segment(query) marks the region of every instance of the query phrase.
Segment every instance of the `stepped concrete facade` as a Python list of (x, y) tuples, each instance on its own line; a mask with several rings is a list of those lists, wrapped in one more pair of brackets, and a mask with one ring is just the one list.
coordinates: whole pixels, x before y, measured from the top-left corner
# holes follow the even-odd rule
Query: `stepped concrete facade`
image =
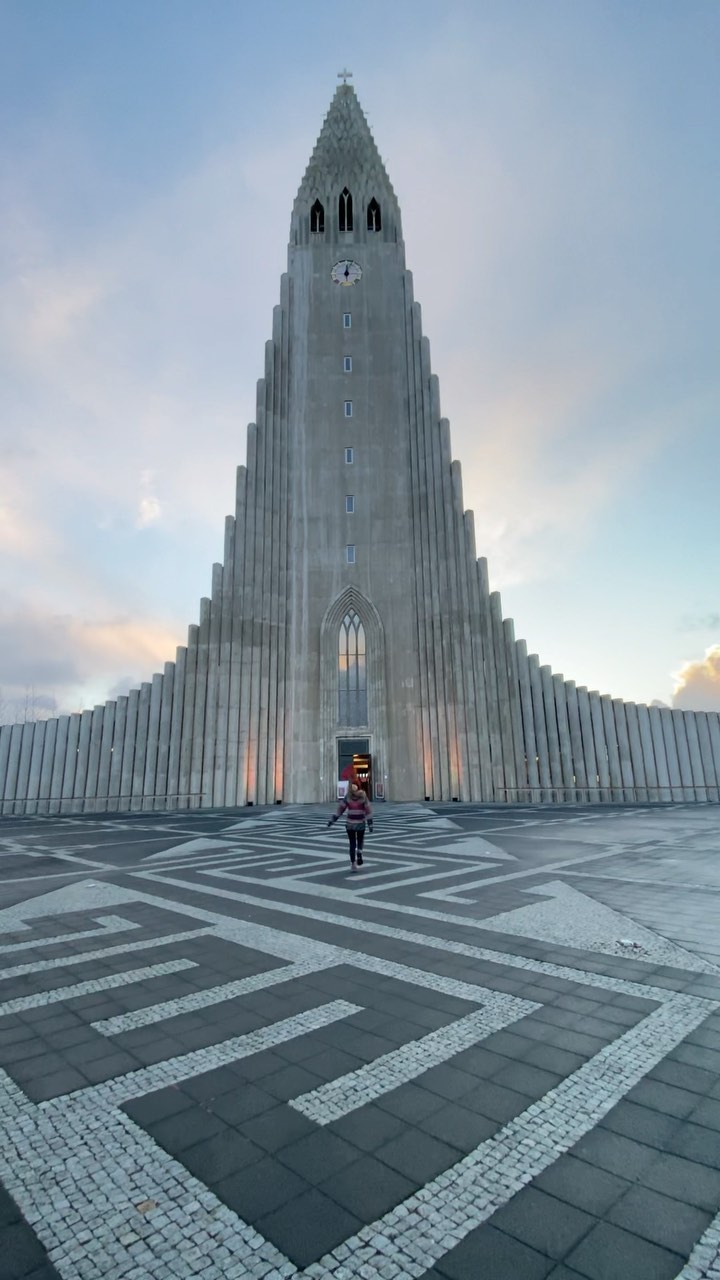
[(582, 802), (715, 801), (720, 797), (720, 715), (627, 703), (577, 686), (530, 654), (489, 588), (487, 563), (476, 556), (472, 513), (464, 510), (460, 464), (452, 459), (449, 424), (441, 415), (439, 390), (405, 258), (399, 205), (352, 86), (338, 86), (293, 207), (288, 259), (257, 393), (256, 421), (248, 429), (246, 464), (238, 468), (235, 513), (226, 519), (224, 561), (214, 566), (211, 591), (175, 660), (130, 694), (77, 714), (0, 730), (0, 794), (3, 813), (67, 813), (328, 801), (336, 795), (340, 766), (355, 751), (371, 756), (374, 795), (397, 801)]

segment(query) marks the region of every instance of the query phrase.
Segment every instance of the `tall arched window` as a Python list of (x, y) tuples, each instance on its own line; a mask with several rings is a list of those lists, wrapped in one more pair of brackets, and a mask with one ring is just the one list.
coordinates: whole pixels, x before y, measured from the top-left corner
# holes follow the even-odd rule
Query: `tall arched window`
[(381, 229), (381, 212), (379, 203), (374, 197), (370, 202), (367, 209), (367, 230), (378, 233)]
[(352, 196), (346, 186), (341, 193), (339, 199), (339, 228), (340, 232), (353, 231), (353, 215)]
[(310, 228), (312, 233), (324, 233), (324, 208), (319, 199), (316, 199), (310, 210)]
[(368, 724), (366, 654), (364, 629), (359, 616), (354, 610), (350, 610), (344, 617), (339, 631), (338, 674), (338, 719), (340, 724), (348, 727)]

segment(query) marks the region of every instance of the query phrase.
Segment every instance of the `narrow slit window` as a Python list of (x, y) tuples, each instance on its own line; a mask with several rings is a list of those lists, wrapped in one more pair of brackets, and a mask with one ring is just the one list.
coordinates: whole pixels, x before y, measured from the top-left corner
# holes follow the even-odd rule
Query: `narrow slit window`
[(353, 402), (347, 399), (344, 403), (344, 414), (347, 419), (353, 416)]
[(317, 198), (311, 208), (310, 215), (310, 229), (313, 234), (319, 234), (324, 233), (324, 206)]
[(346, 186), (341, 193), (339, 199), (339, 228), (340, 232), (351, 232), (353, 229), (353, 209), (352, 196)]
[(345, 464), (352, 464), (354, 461), (354, 451), (352, 447), (345, 447)]
[(345, 509), (347, 514), (353, 514), (355, 511), (355, 500), (354, 495), (346, 495), (345, 502)]
[(346, 559), (348, 564), (356, 564), (356, 548), (354, 544), (346, 544)]
[(343, 313), (343, 327), (350, 330), (352, 321), (351, 313)]
[(353, 609), (345, 615), (339, 630), (338, 661), (338, 712), (339, 724), (347, 726), (355, 726), (366, 725), (368, 718), (366, 643), (363, 625), (357, 613)]
[(345, 356), (343, 362), (343, 366), (344, 372), (348, 373), (352, 371), (352, 356)]
[(370, 202), (367, 209), (367, 229), (372, 232), (379, 232), (381, 229), (381, 212), (379, 203), (374, 197)]

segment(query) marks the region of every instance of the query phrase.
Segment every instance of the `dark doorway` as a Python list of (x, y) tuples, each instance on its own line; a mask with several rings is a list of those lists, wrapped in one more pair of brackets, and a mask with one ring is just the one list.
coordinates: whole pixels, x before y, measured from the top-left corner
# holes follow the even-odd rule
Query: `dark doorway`
[(337, 741), (338, 754), (338, 780), (342, 780), (344, 772), (354, 766), (369, 797), (372, 798), (371, 758), (368, 751), (369, 745), (369, 738), (344, 738)]

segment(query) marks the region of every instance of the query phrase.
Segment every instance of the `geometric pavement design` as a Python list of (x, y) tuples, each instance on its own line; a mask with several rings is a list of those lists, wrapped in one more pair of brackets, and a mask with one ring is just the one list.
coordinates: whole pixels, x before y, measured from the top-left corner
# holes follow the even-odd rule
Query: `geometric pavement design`
[(326, 829), (329, 809), (314, 805), (255, 810), (4, 818), (0, 833), (0, 1182), (2, 1280), (282, 1277), (394, 1280), (399, 1277), (588, 1280), (720, 1279), (720, 937), (717, 927), (720, 815), (717, 806), (570, 807), (378, 805), (362, 873), (351, 876), (342, 824)]

